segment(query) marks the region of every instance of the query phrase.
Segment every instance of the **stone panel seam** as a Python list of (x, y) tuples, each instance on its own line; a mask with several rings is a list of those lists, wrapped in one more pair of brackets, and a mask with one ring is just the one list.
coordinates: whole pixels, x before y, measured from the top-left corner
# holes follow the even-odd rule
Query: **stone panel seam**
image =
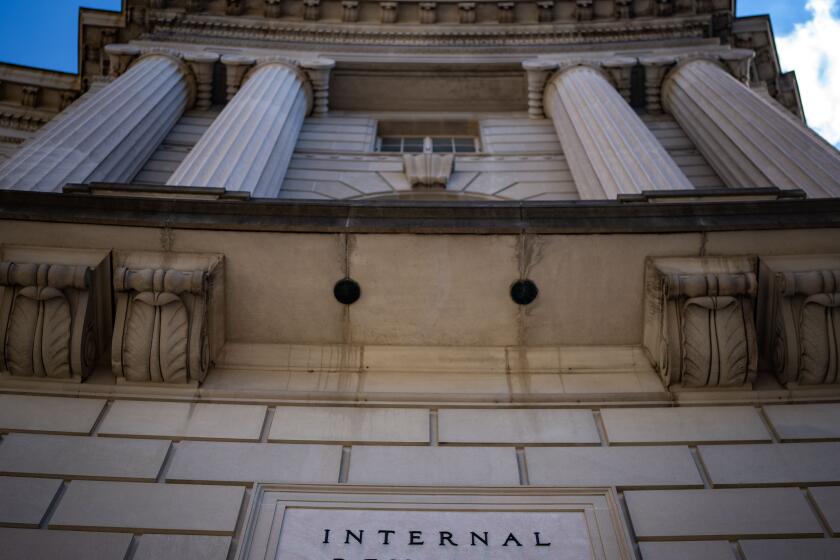
[(172, 458), (175, 453), (176, 442), (170, 442), (163, 460), (158, 473), (155, 479), (155, 482), (160, 483), (166, 482), (166, 476), (170, 468), (172, 462)]
[(136, 554), (136, 552), (139, 547), (139, 542), (138, 535), (134, 534), (129, 544), (124, 560), (133, 560)]
[(266, 409), (266, 414), (264, 418), (263, 423), (258, 441), (262, 443), (268, 443), (268, 435), (269, 435), (271, 426), (272, 426), (276, 411), (276, 407), (270, 407)]
[(348, 482), (349, 475), (352, 446), (343, 446), (342, 451), (338, 476), (338, 483), (340, 484)]
[(529, 486), (530, 484), (529, 475), (527, 465), (527, 459), (525, 449), (524, 447), (517, 447), (515, 448), (517, 463), (517, 467), (520, 485), (525, 486)]
[(765, 410), (763, 406), (758, 406), (756, 407), (758, 415), (761, 419), (768, 431), (771, 436), (773, 443), (779, 443), (781, 439), (769, 417), (767, 415)]
[(739, 541), (735, 540), (736, 541), (730, 541), (730, 546), (732, 550), (734, 557), (738, 560), (746, 560), (745, 554), (741, 548)]
[(231, 543), (228, 550), (227, 560), (234, 560), (238, 551), (239, 542), (242, 535), (246, 517), (250, 507), (250, 502), (253, 496), (255, 495), (256, 485), (251, 488), (246, 488), (244, 493), (242, 502), (236, 524), (233, 532), (231, 536)]
[(110, 399), (105, 402), (90, 430), (89, 435), (96, 437), (98, 436), (98, 431), (106, 415), (110, 409), (114, 401)]
[(704, 488), (709, 489), (715, 487), (711, 481), (711, 477), (708, 472), (696, 445), (689, 446), (689, 450), (703, 482)]
[(631, 517), (623, 491), (618, 491), (616, 488), (617, 499), (620, 512), (620, 516), (624, 521), (624, 529), (629, 537), (632, 544), (632, 551), (636, 560), (642, 560), (640, 548)]
[(810, 489), (806, 487), (802, 487), (801, 489), (806, 501), (823, 529), (824, 537), (831, 538), (833, 534), (830, 523), (819, 507), (818, 503), (810, 491)]
[(594, 410), (590, 412), (594, 415), (595, 424), (599, 435), (600, 440), (600, 444), (602, 447), (606, 447), (610, 445), (607, 434), (606, 430), (600, 410)]
[(430, 429), (429, 444), (431, 446), (439, 446), (439, 415), (437, 409), (433, 409), (429, 411), (429, 431)]
[(52, 499), (42, 519), (39, 524), (39, 529), (47, 529), (50, 521), (56, 510), (61, 499), (67, 490), (68, 484), (67, 480), (63, 480), (58, 490)]

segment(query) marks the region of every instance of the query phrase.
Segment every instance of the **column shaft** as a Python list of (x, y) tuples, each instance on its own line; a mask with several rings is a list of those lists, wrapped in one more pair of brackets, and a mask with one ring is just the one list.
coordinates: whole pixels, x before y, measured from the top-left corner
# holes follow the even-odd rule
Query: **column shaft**
[(620, 194), (660, 189), (693, 189), (693, 186), (638, 116), (598, 69), (579, 65), (562, 72), (549, 83), (545, 96), (545, 105), (554, 123), (573, 177), (582, 199), (611, 199)]
[(663, 102), (666, 110), (671, 113), (729, 187), (758, 187), (801, 188), (811, 197), (840, 196), (840, 153), (780, 108), (776, 108), (729, 74), (724, 68), (709, 60), (693, 60), (678, 67), (667, 77), (663, 86)]
[(172, 56), (156, 54), (141, 58), (124, 74), (82, 102), (74, 105), (58, 118), (54, 125), (45, 127), (42, 132), (28, 142), (0, 168), (0, 187), (23, 190), (60, 191), (66, 183), (99, 182), (129, 182), (143, 165), (184, 111), (193, 93), (186, 67)]
[(229, 190), (249, 191), (254, 197), (275, 197), (279, 191), (295, 146), (304, 119), (311, 104), (311, 94), (307, 93), (305, 81), (299, 73), (285, 64), (271, 62), (255, 68), (244, 84), (169, 179), (168, 185), (222, 187)]

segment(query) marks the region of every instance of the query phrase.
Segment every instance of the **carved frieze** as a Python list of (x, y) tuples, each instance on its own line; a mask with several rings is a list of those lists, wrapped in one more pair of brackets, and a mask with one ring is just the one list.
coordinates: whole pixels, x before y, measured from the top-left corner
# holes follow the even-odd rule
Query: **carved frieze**
[(265, 17), (270, 18), (280, 18), (283, 14), (282, 0), (264, 0), (264, 13)]
[(48, 253), (47, 260), (58, 260), (60, 264), (36, 262), (43, 259), (45, 253), (27, 249), (3, 249), (4, 260), (0, 261), (0, 369), (15, 377), (60, 379), (80, 381), (92, 371), (104, 346), (102, 342), (110, 328), (109, 293), (106, 279), (109, 259), (106, 254), (98, 254), (92, 258), (77, 259), (63, 251)]
[(459, 22), (463, 24), (468, 24), (476, 22), (476, 2), (461, 2), (458, 4), (459, 12)]
[(418, 4), (419, 14), (419, 20), (421, 24), (432, 24), (436, 22), (436, 12), (437, 4), (434, 2), (421, 2)]
[(763, 367), (774, 371), (780, 382), (790, 385), (819, 385), (840, 383), (840, 361), (837, 356), (840, 345), (840, 256), (821, 257), (775, 257), (762, 259), (760, 292), (762, 305), (759, 315), (761, 334), (760, 346)]
[(320, 19), (320, 0), (303, 0), (303, 19), (305, 20), (314, 21)]
[(27, 85), (22, 87), (22, 91), (21, 104), (26, 107), (35, 108), (38, 106), (40, 97), (41, 89), (40, 87)]
[(541, 23), (551, 23), (554, 19), (554, 8), (555, 4), (554, 0), (543, 0), (537, 2), (538, 14), (538, 21)]
[(667, 387), (737, 387), (750, 385), (757, 373), (758, 355), (754, 310), (758, 287), (754, 259), (656, 259), (648, 262), (646, 284), (644, 343)]
[[(165, 266), (152, 266), (156, 260), (162, 264), (178, 261), (177, 257), (166, 259), (136, 259), (137, 266), (131, 264), (133, 259), (123, 259), (128, 266), (116, 266), (113, 279), (116, 302), (116, 313), (111, 352), (111, 367), (118, 380), (130, 382), (185, 383), (201, 383), (208, 372), (212, 355), (210, 325), (211, 306), (216, 305), (211, 296), (213, 280), (221, 274), (221, 257), (211, 259), (206, 267), (187, 270)], [(179, 264), (196, 264), (184, 260)]]
[(380, 2), (380, 19), (381, 23), (386, 24), (395, 23), (397, 20), (397, 2)]
[(497, 5), (497, 19), (499, 23), (513, 23), (515, 20), (515, 2), (498, 2)]
[(341, 2), (342, 8), (342, 21), (347, 22), (354, 22), (358, 21), (359, 15), (359, 4), (358, 0), (344, 0)]

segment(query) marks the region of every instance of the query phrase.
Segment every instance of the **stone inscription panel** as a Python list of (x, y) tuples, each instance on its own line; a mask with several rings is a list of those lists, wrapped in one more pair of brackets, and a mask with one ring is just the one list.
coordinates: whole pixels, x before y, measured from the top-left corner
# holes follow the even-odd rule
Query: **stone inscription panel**
[(247, 517), (236, 560), (630, 560), (633, 556), (623, 528), (614, 490), (600, 488), (572, 489), (530, 487), (413, 487), (346, 485), (295, 485), (257, 484)]
[(549, 560), (590, 560), (594, 557), (585, 515), (581, 512), (541, 512), (405, 511), (358, 509), (347, 510), (292, 508), (286, 509), (281, 528), (276, 560)]

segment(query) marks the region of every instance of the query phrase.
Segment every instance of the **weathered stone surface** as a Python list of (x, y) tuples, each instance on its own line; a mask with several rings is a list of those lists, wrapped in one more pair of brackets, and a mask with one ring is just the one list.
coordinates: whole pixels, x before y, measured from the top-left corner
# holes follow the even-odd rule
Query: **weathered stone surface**
[(688, 541), (684, 542), (643, 542), (639, 544), (643, 560), (737, 560), (729, 542), (723, 541), (702, 542), (696, 541)]
[(443, 409), (438, 412), (439, 434), (439, 441), (449, 443), (509, 443), (530, 444), (547, 443), (570, 444), (600, 444), (600, 438), (592, 413), (588, 410), (467, 410)]
[(785, 535), (817, 536), (822, 535), (822, 528), (800, 490), (793, 488), (768, 489), (686, 490), (634, 491), (624, 493), (636, 536), (641, 540), (672, 538), (676, 539), (744, 537), (765, 535), (774, 537)]
[(169, 481), (229, 482), (248, 484), (255, 482), (313, 483), (338, 483), (341, 446), (248, 443), (182, 442), (176, 445), (175, 452), (166, 476)]
[(513, 448), (376, 446), (357, 446), (352, 449), (348, 482), (360, 484), (438, 484), (515, 485), (519, 483), (516, 455)]
[(12, 529), (2, 528), (0, 532), (0, 555), (5, 560), (76, 560), (92, 558), (99, 560), (124, 560), (133, 535), (127, 534), (25, 529)]
[(168, 437), (182, 439), (238, 440), (255, 441), (259, 439), (267, 408), (260, 405), (237, 405), (198, 403), (155, 402), (145, 401), (117, 401), (112, 406), (103, 420), (98, 433), (102, 435), (120, 435), (140, 437)]
[(134, 556), (134, 560), (226, 560), (232, 538), (219, 536), (167, 535), (146, 534), (139, 538), (137, 549)]
[(268, 437), (269, 441), (302, 441), (384, 443), (390, 442), (425, 443), (429, 442), (429, 410), (423, 409), (367, 408), (311, 407), (281, 407), (276, 408)]
[(835, 560), (840, 557), (840, 539), (790, 539), (782, 540), (778, 539), (766, 540), (742, 540), (739, 544), (746, 560)]
[(602, 409), (602, 416), (609, 441), (614, 444), (635, 443), (679, 443), (727, 441), (761, 442), (770, 440), (770, 436), (756, 410), (752, 407), (734, 406), (732, 407), (693, 407), (642, 409)]
[(783, 441), (829, 439), (840, 438), (840, 404), (833, 403), (829, 404), (813, 404), (781, 405), (765, 406), (764, 410), (775, 431)]
[(234, 532), (245, 489), (238, 487), (146, 483), (82, 481), (77, 480), (70, 483), (50, 522), (50, 527), (63, 528), (100, 528), (114, 530), (230, 535)]
[(63, 482), (57, 480), (11, 477), (0, 477), (0, 524), (27, 527), (37, 527), (43, 518), (49, 506)]
[(105, 400), (52, 397), (46, 397), (0, 394), (0, 431), (18, 431), (49, 432), (75, 434), (88, 434), (92, 428), (102, 409), (105, 404)]
[(824, 518), (827, 522), (832, 532), (832, 534), (836, 536), (840, 535), (840, 487), (821, 487), (819, 488), (812, 488), (809, 490), (821, 512)]
[(11, 434), (5, 437), (0, 448), (0, 473), (11, 474), (35, 474), (47, 476), (61, 476), (77, 478), (93, 478), (153, 481), (161, 468), (170, 444), (168, 441), (24, 434)]
[(699, 449), (702, 460), (714, 486), (766, 485), (784, 485), (836, 483), (840, 477), (840, 443), (791, 443), (787, 444), (730, 445), (722, 446), (701, 446)]
[(593, 448), (575, 447), (558, 448), (552, 447), (526, 447), (526, 454), (530, 484), (537, 485), (578, 486), (615, 486), (620, 488), (691, 487), (702, 487), (703, 483), (688, 447), (597, 447)]

